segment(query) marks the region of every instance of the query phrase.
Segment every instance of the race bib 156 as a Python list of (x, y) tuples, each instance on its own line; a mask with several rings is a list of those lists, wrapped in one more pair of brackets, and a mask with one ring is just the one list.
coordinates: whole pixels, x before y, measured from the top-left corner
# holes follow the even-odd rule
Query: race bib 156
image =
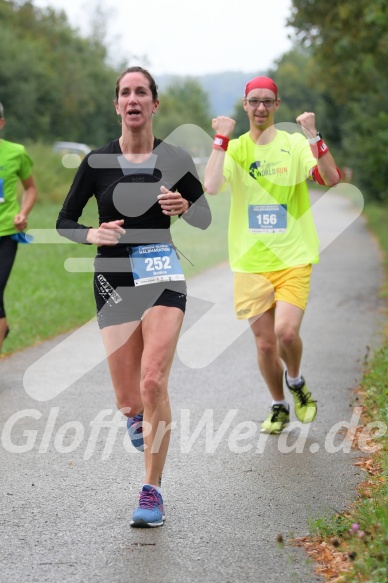
[(287, 226), (287, 205), (276, 204), (274, 205), (249, 205), (248, 211), (249, 227), (250, 232), (257, 233), (282, 233), (286, 232)]

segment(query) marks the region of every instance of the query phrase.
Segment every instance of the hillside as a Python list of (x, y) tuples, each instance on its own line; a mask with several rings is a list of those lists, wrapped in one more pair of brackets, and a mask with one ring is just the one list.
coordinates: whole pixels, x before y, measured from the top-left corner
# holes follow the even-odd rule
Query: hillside
[[(245, 85), (251, 78), (266, 73), (258, 72), (247, 73), (241, 72), (224, 72), (192, 77), (200, 82), (204, 90), (208, 93), (210, 102), (211, 110), (213, 115), (231, 115), (234, 109), (235, 104), (243, 95)], [(169, 84), (184, 77), (173, 75), (162, 75), (157, 77), (158, 88), (162, 93)]]

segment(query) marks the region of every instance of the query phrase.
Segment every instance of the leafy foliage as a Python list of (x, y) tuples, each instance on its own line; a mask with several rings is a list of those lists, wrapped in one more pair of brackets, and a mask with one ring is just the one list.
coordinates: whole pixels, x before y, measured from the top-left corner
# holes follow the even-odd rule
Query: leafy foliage
[[(42, 9), (36, 8), (31, 1), (0, 0), (0, 88), (0, 100), (4, 105), (7, 122), (3, 135), (14, 141), (25, 141), (53, 143), (58, 140), (82, 142), (96, 148), (118, 136), (119, 127), (113, 103), (116, 80), (120, 72), (108, 63), (107, 51), (104, 45), (103, 23), (98, 15), (94, 14), (93, 32), (89, 38), (80, 37), (78, 31), (71, 28), (64, 12), (57, 12), (50, 8)], [(173, 80), (161, 96), (161, 106), (155, 121), (155, 133), (163, 139), (184, 123), (195, 124), (210, 134), (211, 128), (209, 96), (197, 80), (190, 78)], [(125, 62), (120, 70), (127, 67)]]
[(38, 10), (31, 2), (19, 3), (13, 1), (0, 0), (0, 52), (1, 56), (0, 73), (1, 100), (5, 109), (7, 121), (4, 134), (14, 141), (27, 139), (51, 141), (60, 140), (79, 141), (98, 145), (117, 134), (117, 121), (113, 105), (114, 89), (117, 72), (105, 63), (106, 49), (98, 41), (80, 37), (69, 25), (64, 12), (56, 12), (50, 8)]
[(162, 139), (168, 136), (181, 125), (189, 123), (197, 125), (212, 136), (212, 131), (210, 117), (210, 108), (208, 95), (197, 80), (189, 77), (173, 81), (160, 96), (161, 101), (158, 113), (154, 121), (154, 126), (155, 134)]
[(329, 0), (323, 3), (318, 0), (293, 0), (293, 11), (289, 24), (295, 27), (297, 36), (303, 44), (311, 49), (316, 63), (316, 77), (329, 97), (328, 104), (335, 107), (327, 107), (326, 113), (337, 117), (338, 134), (344, 136), (342, 142), (344, 156), (347, 160), (347, 165), (354, 168), (356, 178), (364, 192), (364, 196), (383, 201), (388, 199), (386, 187), (388, 176), (388, 169), (386, 163), (386, 154), (388, 147), (388, 116), (385, 105), (388, 97), (388, 79), (386, 73), (388, 53), (388, 7), (385, 0), (344, 0), (340, 2)]

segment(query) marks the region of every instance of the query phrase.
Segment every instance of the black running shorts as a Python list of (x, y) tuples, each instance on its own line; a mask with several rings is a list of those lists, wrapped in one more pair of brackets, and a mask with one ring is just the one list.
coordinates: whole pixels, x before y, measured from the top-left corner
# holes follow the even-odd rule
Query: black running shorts
[(99, 270), (99, 257), (95, 261), (94, 290), (97, 312), (97, 318), (100, 329), (109, 326), (133, 321), (140, 320), (146, 310), (153, 306), (160, 305), (180, 308), (184, 313), (186, 308), (187, 292), (186, 280), (154, 283), (135, 287), (132, 272), (124, 270), (128, 260), (124, 263), (122, 258), (115, 258), (116, 271), (111, 272)]

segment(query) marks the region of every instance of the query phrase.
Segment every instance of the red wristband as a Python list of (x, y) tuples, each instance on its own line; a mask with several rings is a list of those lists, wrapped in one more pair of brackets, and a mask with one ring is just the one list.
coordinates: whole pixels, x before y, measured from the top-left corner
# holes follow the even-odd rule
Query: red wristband
[(329, 151), (329, 147), (326, 144), (322, 138), (321, 140), (314, 144), (310, 145), (312, 152), (315, 158), (319, 159)]
[(213, 146), (213, 149), (227, 151), (230, 138), (227, 137), (219, 134), (216, 134), (214, 138)]

